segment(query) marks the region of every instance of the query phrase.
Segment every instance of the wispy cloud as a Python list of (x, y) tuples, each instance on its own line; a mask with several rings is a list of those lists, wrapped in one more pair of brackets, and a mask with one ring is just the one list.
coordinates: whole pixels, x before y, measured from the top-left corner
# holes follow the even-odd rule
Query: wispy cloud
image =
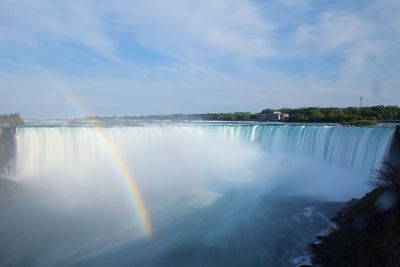
[(96, 13), (93, 7), (94, 2), (70, 1), (65, 2), (53, 1), (17, 1), (2, 1), (0, 4), (0, 13), (2, 20), (0, 27), (0, 39), (2, 44), (18, 45), (23, 46), (30, 46), (43, 49), (50, 45), (64, 45), (70, 43), (81, 44), (91, 49), (102, 56), (109, 57), (114, 57), (114, 45), (112, 41), (105, 32), (105, 23)]
[[(160, 1), (74, 1), (63, 2), (46, 0), (38, 1), (7, 0), (0, 3), (0, 74), (3, 78), (0, 82), (0, 93), (8, 92), (8, 103), (1, 103), (4, 112), (17, 108), (29, 112), (35, 112), (34, 107), (40, 105), (34, 98), (31, 104), (19, 100), (25, 89), (17, 88), (27, 85), (39, 95), (63, 98), (61, 91), (56, 91), (57, 84), (46, 79), (49, 70), (63, 84), (89, 102), (95, 112), (112, 112), (112, 106), (121, 105), (116, 112), (148, 113), (145, 103), (156, 113), (175, 112), (227, 111), (248, 109), (256, 110), (265, 106), (312, 105), (350, 105), (358, 95), (371, 93), (371, 84), (380, 83), (379, 97), (375, 95), (370, 104), (393, 104), (394, 95), (400, 99), (400, 95), (395, 89), (400, 64), (398, 58), (400, 47), (398, 38), (393, 37), (400, 34), (400, 21), (397, 14), (400, 9), (399, 1), (385, 0), (375, 3), (364, 3), (361, 9), (356, 2), (313, 0), (296, 1), (280, 0), (264, 2), (247, 0), (195, 1), (182, 0)], [(130, 99), (139, 108), (132, 108), (125, 99)], [(186, 109), (178, 103), (188, 101)], [(164, 102), (154, 100), (162, 97)], [(149, 104), (152, 100), (159, 105)]]
[(301, 25), (297, 30), (297, 41), (301, 44), (312, 44), (323, 53), (334, 53), (339, 51), (337, 50), (345, 50), (356, 43), (361, 42), (371, 35), (371, 26), (367, 21), (363, 21), (360, 17), (353, 13), (348, 11), (328, 11), (321, 14), (316, 23), (312, 23)]

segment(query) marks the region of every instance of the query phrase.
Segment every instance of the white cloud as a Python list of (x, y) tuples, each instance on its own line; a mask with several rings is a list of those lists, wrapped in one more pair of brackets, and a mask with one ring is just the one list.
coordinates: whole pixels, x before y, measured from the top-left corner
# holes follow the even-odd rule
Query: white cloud
[(116, 56), (116, 45), (112, 37), (113, 32), (118, 26), (135, 40), (147, 48), (157, 52), (174, 56), (183, 60), (187, 57), (193, 57), (200, 59), (205, 56), (216, 57), (227, 55), (235, 55), (242, 58), (250, 59), (268, 56), (273, 54), (273, 48), (268, 39), (271, 26), (258, 14), (257, 9), (250, 1), (188, 1), (182, 0), (162, 1), (101, 1), (101, 5), (96, 1), (72, 1), (62, 2), (46, 0), (29, 2), (17, 1), (3, 1), (0, 5), (0, 14), (2, 21), (0, 28), (0, 39), (2, 43), (8, 42), (13, 43), (37, 45), (46, 45), (52, 42), (57, 43), (70, 42), (85, 45), (100, 55), (111, 58)]
[(104, 22), (94, 11), (93, 6), (87, 2), (77, 1), (71, 1), (63, 2), (46, 0), (40, 1), (24, 1), (17, 0), (13, 1), (4, 1), (0, 2), (0, 14), (2, 21), (0, 25), (0, 45), (5, 45), (9, 44), (13, 45), (30, 46), (43, 49), (50, 45), (61, 45), (69, 42), (86, 46), (102, 56), (109, 58), (115, 58), (114, 45), (112, 41), (106, 34)]
[(378, 79), (384, 67), (384, 60), (393, 50), (389, 49), (391, 41), (391, 36), (386, 31), (386, 23), (379, 19), (371, 17), (371, 14), (376, 14), (381, 12), (379, 6), (372, 5), (366, 8), (363, 12), (355, 13), (354, 11), (338, 10), (332, 10), (326, 11), (320, 14), (314, 23), (304, 24), (297, 28), (295, 36), (298, 45), (301, 45), (304, 53), (308, 55), (312, 54), (315, 58), (319, 53), (323, 57), (335, 57), (339, 65), (336, 69), (339, 78), (336, 82), (337, 88), (348, 88), (348, 90), (359, 91), (368, 86), (372, 79)]
[(269, 37), (272, 26), (258, 14), (257, 8), (249, 1), (230, 1), (226, 0), (218, 1), (195, 1), (175, 0), (173, 1), (142, 1), (138, 3), (127, 1), (120, 5), (112, 7), (116, 20), (122, 25), (131, 29), (135, 39), (144, 46), (160, 53), (173, 56), (183, 61), (193, 60), (198, 61), (211, 60), (229, 55), (247, 60), (251, 60), (273, 55), (274, 49)]
[[(99, 67), (95, 63), (77, 67), (79, 74), (64, 73), (64, 68), (52, 70), (73, 90), (81, 92), (83, 99), (97, 101), (96, 106), (106, 106), (108, 100), (128, 107), (131, 100), (146, 113), (145, 104), (156, 103), (172, 112), (179, 112), (183, 98), (189, 101), (187, 112), (192, 108), (209, 105), (201, 111), (213, 110), (212, 105), (228, 110), (245, 109), (257, 110), (265, 105), (306, 105), (315, 103), (326, 104), (343, 103), (340, 97), (359, 95), (362, 88), (369, 88), (369, 79), (380, 81), (386, 59), (400, 54), (398, 43), (394, 43), (400, 26), (397, 14), (400, 7), (394, 0), (366, 4), (363, 11), (347, 9), (345, 5), (320, 8), (311, 0), (292, 1), (280, 0), (265, 2), (239, 0), (201, 1), (177, 0), (164, 1), (148, 0), (94, 1), (6, 0), (0, 2), (0, 48), (19, 56), (0, 58), (0, 73), (4, 78), (0, 91), (29, 84), (38, 91), (50, 92), (59, 82), (44, 82), (41, 77), (27, 77), (28, 82), (15, 82), (25, 78), (24, 74), (8, 75), (14, 69), (29, 69), (52, 68), (51, 63), (42, 67), (21, 59), (24, 55), (45, 57), (47, 48), (54, 54), (60, 51), (71, 54), (66, 58), (79, 61), (79, 56), (69, 49), (71, 44), (83, 46), (89, 51), (109, 60)], [(395, 82), (385, 82), (380, 100), (392, 101), (392, 97), (383, 94), (394, 91)], [(315, 65), (332, 58), (337, 61), (328, 67)], [(386, 78), (397, 79), (394, 69), (385, 71)], [(139, 57), (153, 57), (147, 62)], [(18, 100), (18, 96), (6, 99)], [(152, 97), (163, 100), (151, 101)], [(144, 56), (135, 54), (144, 52)]]
[(308, 44), (316, 46), (323, 53), (328, 53), (337, 52), (341, 49), (345, 49), (357, 42), (370, 38), (372, 25), (357, 15), (348, 11), (328, 11), (321, 14), (318, 20), (315, 24), (302, 24), (297, 30), (296, 39), (299, 44)]

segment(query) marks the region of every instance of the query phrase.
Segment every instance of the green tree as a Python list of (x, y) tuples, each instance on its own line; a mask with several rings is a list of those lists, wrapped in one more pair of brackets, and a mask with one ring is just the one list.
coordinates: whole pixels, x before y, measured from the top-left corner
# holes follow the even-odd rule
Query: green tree
[(10, 113), (12, 114), (8, 114), (0, 115), (0, 123), (17, 124), (23, 124), (23, 120), (22, 119), (18, 113)]

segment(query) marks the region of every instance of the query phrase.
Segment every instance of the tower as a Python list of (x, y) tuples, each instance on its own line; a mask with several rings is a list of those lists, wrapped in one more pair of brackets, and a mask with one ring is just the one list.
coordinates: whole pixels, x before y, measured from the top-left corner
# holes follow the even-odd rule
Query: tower
[(363, 98), (361, 95), (360, 100), (359, 108), (360, 107), (361, 108), (363, 104)]

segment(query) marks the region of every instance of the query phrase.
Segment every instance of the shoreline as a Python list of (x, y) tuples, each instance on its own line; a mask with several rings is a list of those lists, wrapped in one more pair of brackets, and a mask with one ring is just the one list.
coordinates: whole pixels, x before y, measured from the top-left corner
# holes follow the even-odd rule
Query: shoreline
[(377, 266), (399, 266), (400, 260), (394, 256), (400, 256), (400, 222), (397, 213), (397, 207), (393, 200), (393, 196), (391, 190), (387, 188), (375, 188), (359, 200), (353, 199), (347, 203), (347, 206), (340, 210), (332, 220), (338, 225), (338, 229), (325, 236), (317, 236), (316, 238), (322, 242), (310, 244), (310, 249), (312, 253), (312, 266)]

